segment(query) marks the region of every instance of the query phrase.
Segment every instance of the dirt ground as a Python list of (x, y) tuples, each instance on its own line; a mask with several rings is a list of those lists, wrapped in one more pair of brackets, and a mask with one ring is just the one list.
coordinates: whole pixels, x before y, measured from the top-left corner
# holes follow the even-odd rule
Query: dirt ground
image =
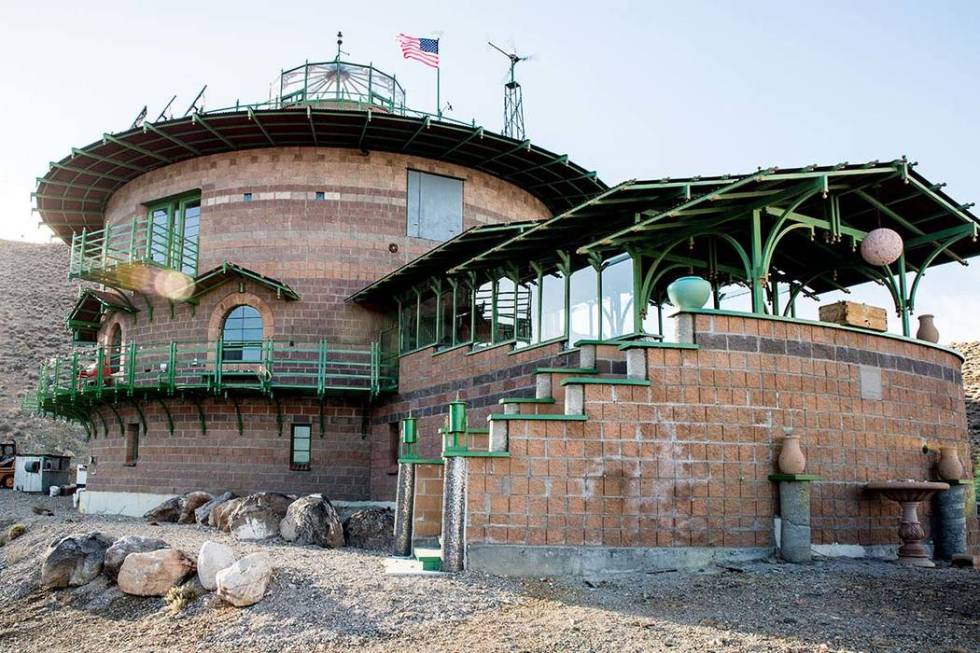
[[(948, 569), (911, 569), (884, 562), (820, 561), (801, 566), (769, 562), (693, 571), (653, 573), (585, 580), (507, 579), (473, 573), (436, 577), (386, 577), (382, 554), (294, 546), (275, 541), (259, 544), (239, 543), (227, 535), (201, 526), (149, 525), (136, 519), (79, 515), (68, 501), (0, 491), (0, 525), (20, 520), (29, 532), (0, 550), (0, 651), (32, 652), (183, 651), (588, 651), (761, 651), (772, 652), (837, 651), (980, 652), (980, 571)], [(264, 550), (277, 569), (265, 600), (250, 608), (236, 609), (207, 594), (174, 616), (162, 599), (130, 597), (100, 579), (80, 588), (47, 593), (38, 587), (40, 563), (46, 546), (61, 535), (95, 530), (116, 536), (135, 533), (159, 537), (194, 555), (207, 538), (227, 543), (241, 554)], [(48, 506), (55, 516), (35, 516), (31, 506)]]

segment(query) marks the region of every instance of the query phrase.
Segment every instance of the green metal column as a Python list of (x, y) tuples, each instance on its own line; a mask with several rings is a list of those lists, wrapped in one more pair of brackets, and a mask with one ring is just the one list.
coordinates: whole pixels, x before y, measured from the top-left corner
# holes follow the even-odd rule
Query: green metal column
[(764, 274), (763, 265), (761, 222), (761, 209), (753, 209), (752, 214), (752, 235), (751, 252), (752, 274), (751, 285), (752, 307), (753, 314), (765, 314), (765, 300), (762, 287)]
[(898, 274), (900, 302), (898, 307), (902, 321), (903, 336), (910, 337), (910, 331), (909, 308), (908, 301), (909, 297), (907, 289), (906, 270), (905, 256), (903, 251), (898, 260)]

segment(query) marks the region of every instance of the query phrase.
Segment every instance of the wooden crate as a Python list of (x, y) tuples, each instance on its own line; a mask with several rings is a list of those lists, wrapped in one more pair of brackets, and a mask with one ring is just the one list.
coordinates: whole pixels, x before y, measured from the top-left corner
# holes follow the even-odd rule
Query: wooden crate
[(887, 313), (885, 309), (861, 303), (846, 301), (842, 301), (819, 307), (819, 317), (820, 321), (863, 328), (883, 332), (887, 330)]

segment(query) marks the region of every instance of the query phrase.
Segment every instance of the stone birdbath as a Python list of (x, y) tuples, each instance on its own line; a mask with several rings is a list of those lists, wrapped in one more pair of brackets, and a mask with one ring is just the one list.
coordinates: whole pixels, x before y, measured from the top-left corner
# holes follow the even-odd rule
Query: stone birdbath
[(909, 480), (869, 482), (865, 486), (866, 490), (901, 504), (902, 512), (898, 533), (902, 543), (898, 551), (898, 562), (902, 564), (923, 567), (935, 567), (923, 545), (925, 533), (919, 521), (917, 513), (918, 503), (927, 499), (935, 492), (948, 490), (950, 486), (947, 483)]

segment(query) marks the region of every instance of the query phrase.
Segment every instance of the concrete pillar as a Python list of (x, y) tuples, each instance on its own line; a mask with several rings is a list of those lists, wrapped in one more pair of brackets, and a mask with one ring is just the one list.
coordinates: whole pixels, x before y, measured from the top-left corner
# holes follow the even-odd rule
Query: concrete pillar
[(633, 379), (647, 379), (646, 350), (642, 348), (635, 348), (625, 350), (626, 360), (627, 377)]
[(565, 386), (564, 399), (564, 415), (580, 415), (584, 414), (584, 385), (580, 384), (570, 384)]
[(444, 476), (442, 522), (442, 571), (451, 572), (463, 571), (465, 559), (465, 529), (467, 458), (460, 456), (449, 456), (444, 459)]
[[(505, 420), (489, 420), (489, 452), (500, 452), (507, 451), (508, 439), (508, 426), (509, 422)], [(518, 404), (511, 404), (516, 406)]]
[(596, 345), (584, 344), (579, 349), (579, 366), (583, 368), (594, 368), (596, 364)]
[(694, 343), (694, 323), (695, 315), (690, 313), (681, 313), (675, 316), (676, 322), (676, 338), (678, 343)]
[(414, 511), (415, 475), (415, 465), (408, 463), (399, 463), (398, 468), (393, 548), (392, 554), (396, 556), (408, 557), (412, 555), (412, 543)]
[(535, 397), (539, 399), (548, 399), (553, 397), (552, 392), (552, 375), (549, 373), (539, 373), (535, 375)]
[(779, 553), (780, 557), (788, 562), (798, 563), (811, 561), (811, 481), (816, 479), (816, 476), (777, 474), (769, 476), (770, 480), (777, 482), (779, 489), (780, 532)]
[(932, 502), (932, 537), (934, 549), (934, 558), (950, 561), (954, 555), (967, 553), (966, 501), (968, 485), (951, 483), (950, 490), (935, 493)]

